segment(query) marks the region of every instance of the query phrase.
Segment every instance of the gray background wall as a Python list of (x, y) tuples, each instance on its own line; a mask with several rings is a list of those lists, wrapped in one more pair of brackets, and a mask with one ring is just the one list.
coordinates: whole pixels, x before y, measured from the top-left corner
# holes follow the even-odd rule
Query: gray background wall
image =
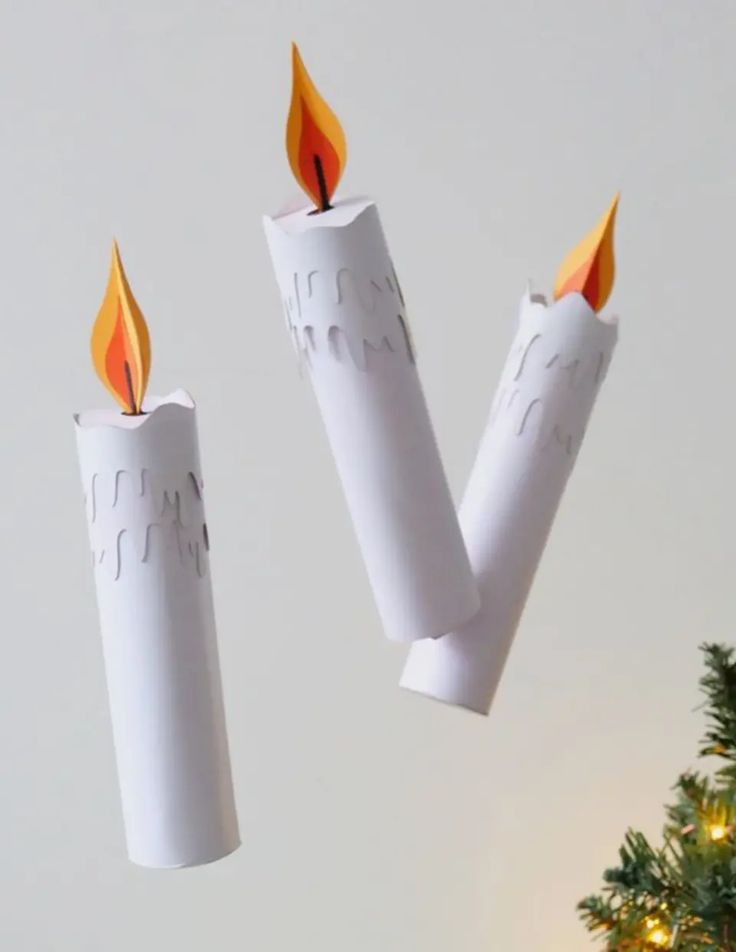
[[(289, 0), (273, 3), (4, 1), (0, 5), (0, 181), (3, 659), (0, 669), (0, 946), (14, 952), (158, 950), (417, 952), (590, 948), (573, 910), (576, 899), (596, 886), (629, 823), (655, 833), (675, 773), (694, 761), (699, 641), (734, 638), (733, 378), (736, 318), (731, 300), (736, 205), (733, 38), (736, 12), (729, 0), (567, 0), (557, 3)], [(344, 190), (376, 195), (409, 302), (428, 397), (454, 491), (460, 495), (513, 329), (516, 306), (528, 277), (549, 290), (562, 255), (590, 228), (619, 186), (618, 278), (611, 305), (623, 317), (620, 347), (565, 499), (491, 718), (483, 719), (398, 692), (403, 649), (383, 640), (309, 385), (297, 375), (262, 239), (260, 217), (294, 192), (282, 146), (292, 37), (347, 129), (350, 155)], [(227, 706), (244, 847), (227, 861), (199, 870), (163, 874), (134, 868), (125, 857), (71, 413), (107, 400), (88, 363), (88, 335), (104, 289), (113, 233), (152, 331), (154, 391), (185, 385), (198, 397)]]

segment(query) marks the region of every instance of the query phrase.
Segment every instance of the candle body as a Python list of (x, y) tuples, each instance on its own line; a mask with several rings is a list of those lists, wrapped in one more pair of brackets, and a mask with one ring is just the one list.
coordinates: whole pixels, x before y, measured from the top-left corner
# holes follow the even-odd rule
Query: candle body
[(233, 851), (240, 844), (232, 786), (208, 562), (208, 536), (205, 522), (194, 403), (180, 390), (166, 398), (151, 398), (145, 415), (132, 417), (111, 411), (92, 411), (76, 416), (77, 439), (92, 552), (114, 740), (129, 856), (137, 864), (153, 867), (191, 866), (213, 861)]
[(403, 300), (391, 263), (375, 205), (364, 199), (339, 203), (328, 213), (311, 216), (304, 210), (265, 222), (266, 233), (292, 339), (299, 355), (309, 371), (383, 625), (390, 639), (407, 641), (438, 636), (476, 614), (480, 603), (416, 368)]
[(573, 292), (548, 307), (541, 301), (526, 297), (522, 302), (519, 327), (501, 379), (460, 510), (460, 521), (481, 594), (482, 610), (468, 623), (434, 642), (412, 646), (401, 680), (401, 686), (487, 715), (543, 550), (616, 341), (617, 325), (600, 320), (581, 295)]

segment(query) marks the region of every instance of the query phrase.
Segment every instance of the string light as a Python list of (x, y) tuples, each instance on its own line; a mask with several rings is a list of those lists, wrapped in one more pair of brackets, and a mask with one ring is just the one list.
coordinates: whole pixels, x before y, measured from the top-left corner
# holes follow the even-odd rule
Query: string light
[(708, 831), (711, 841), (715, 842), (719, 842), (726, 838), (728, 834), (728, 828), (720, 824), (714, 824), (710, 826)]
[(646, 922), (647, 929), (649, 930), (646, 937), (648, 943), (656, 947), (663, 948), (669, 944), (670, 938), (670, 932), (655, 919), (647, 919)]
[(648, 942), (653, 945), (659, 947), (664, 947), (668, 944), (670, 936), (667, 930), (661, 926), (657, 926), (649, 932), (647, 938)]

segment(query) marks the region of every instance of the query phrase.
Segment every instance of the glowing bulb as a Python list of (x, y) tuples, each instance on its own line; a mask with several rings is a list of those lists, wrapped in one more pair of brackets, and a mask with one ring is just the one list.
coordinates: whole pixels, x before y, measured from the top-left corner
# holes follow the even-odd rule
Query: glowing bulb
[(648, 917), (645, 921), (647, 931), (646, 940), (648, 945), (662, 948), (668, 945), (670, 940), (670, 933), (660, 922), (656, 917)]
[(660, 947), (664, 947), (669, 941), (669, 934), (666, 929), (659, 926), (657, 926), (649, 932), (647, 939), (650, 944)]
[(709, 833), (710, 839), (714, 842), (722, 841), (727, 835), (728, 831), (726, 827), (720, 824), (714, 824), (709, 829)]

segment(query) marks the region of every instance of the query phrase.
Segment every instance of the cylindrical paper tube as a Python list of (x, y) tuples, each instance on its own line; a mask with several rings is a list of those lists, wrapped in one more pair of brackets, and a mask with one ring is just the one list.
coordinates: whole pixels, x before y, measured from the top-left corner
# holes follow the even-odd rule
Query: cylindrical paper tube
[(405, 310), (374, 203), (362, 198), (338, 203), (331, 211), (310, 215), (307, 208), (275, 219), (265, 218), (265, 228), (290, 331), (297, 350), (309, 370), (384, 628), (392, 640), (411, 641), (440, 635), (473, 617), (480, 603), (416, 369)]
[(579, 293), (569, 293), (548, 308), (542, 299), (526, 296), (522, 303), (519, 329), (506, 364), (460, 510), (460, 521), (481, 594), (482, 610), (472, 621), (435, 641), (412, 645), (400, 686), (487, 715), (544, 547), (616, 341), (617, 323), (600, 319)]
[(127, 416), (113, 410), (83, 412), (75, 418), (98, 601), (114, 739), (129, 856), (135, 863), (152, 867), (184, 867), (210, 862), (233, 852), (240, 844), (233, 794), (208, 563), (208, 538), (202, 499), (202, 489), (194, 403), (186, 393), (179, 391), (164, 398), (150, 398), (145, 415)]

